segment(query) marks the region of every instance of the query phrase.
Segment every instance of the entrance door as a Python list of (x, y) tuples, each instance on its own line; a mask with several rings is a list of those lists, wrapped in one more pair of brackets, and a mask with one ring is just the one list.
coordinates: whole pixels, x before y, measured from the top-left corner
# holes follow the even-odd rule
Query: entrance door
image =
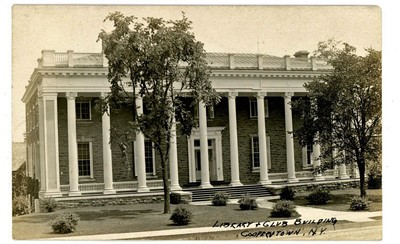
[[(209, 139), (208, 142), (208, 147), (209, 167), (210, 181), (216, 181), (217, 179), (217, 169), (216, 160), (215, 143), (215, 139)], [(200, 144), (200, 140), (194, 140), (194, 151), (195, 167), (196, 181), (201, 181), (201, 157)]]

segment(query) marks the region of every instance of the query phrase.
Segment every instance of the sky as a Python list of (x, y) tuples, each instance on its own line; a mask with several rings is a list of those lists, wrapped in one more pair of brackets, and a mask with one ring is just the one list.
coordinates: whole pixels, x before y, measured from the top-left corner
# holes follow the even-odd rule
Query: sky
[(12, 117), (12, 141), (23, 141), (23, 134), (25, 130), (25, 118), (24, 105), (21, 101), (27, 83), (35, 67), (43, 49), (51, 49), (57, 52), (65, 52), (70, 49), (79, 52), (101, 52), (101, 44), (95, 41), (101, 29), (111, 30), (112, 24), (102, 22), (109, 12), (119, 11), (126, 15), (134, 15), (140, 18), (145, 17), (161, 17), (165, 19), (180, 19), (182, 10), (193, 23), (193, 31), (197, 39), (205, 44), (205, 51), (210, 52), (241, 53), (260, 53), (279, 56), (291, 55), (300, 50), (307, 50), (311, 52), (316, 49), (318, 42), (334, 38), (351, 44), (359, 50), (359, 54), (363, 54), (364, 48), (370, 47), (381, 50), (381, 11), (379, 7), (369, 6), (219, 6), (138, 6), (52, 5), (15, 5), (12, 9)]

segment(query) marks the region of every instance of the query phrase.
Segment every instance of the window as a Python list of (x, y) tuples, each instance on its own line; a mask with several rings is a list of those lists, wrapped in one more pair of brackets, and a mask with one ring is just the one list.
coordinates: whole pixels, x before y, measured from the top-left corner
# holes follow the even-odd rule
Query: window
[(90, 101), (76, 101), (76, 119), (79, 120), (90, 120), (91, 118), (91, 105)]
[[(257, 118), (258, 116), (257, 103), (257, 99), (249, 99), (250, 113), (250, 118)], [(265, 117), (268, 118), (269, 116), (268, 99), (264, 99), (264, 109)]]
[(152, 143), (149, 139), (146, 139), (145, 142), (145, 164), (146, 174), (156, 175), (155, 174), (155, 160), (154, 151)]
[[(258, 136), (251, 136), (252, 154), (252, 170), (255, 171), (259, 170), (260, 168), (260, 162), (259, 143)], [(267, 150), (267, 161), (268, 169), (271, 169), (271, 162), (270, 143), (270, 137), (267, 136), (266, 138)]]
[[(207, 119), (213, 119), (215, 118), (214, 111), (214, 106), (207, 106), (206, 109), (206, 113)], [(199, 113), (198, 106), (199, 105), (194, 106), (194, 115), (197, 120), (199, 117)]]
[(313, 163), (312, 155), (313, 151), (313, 146), (311, 143), (306, 146), (303, 147), (302, 150), (303, 168), (307, 168), (312, 167)]
[(92, 147), (91, 142), (79, 142), (78, 145), (78, 167), (79, 177), (89, 178), (93, 178), (93, 174), (92, 153)]

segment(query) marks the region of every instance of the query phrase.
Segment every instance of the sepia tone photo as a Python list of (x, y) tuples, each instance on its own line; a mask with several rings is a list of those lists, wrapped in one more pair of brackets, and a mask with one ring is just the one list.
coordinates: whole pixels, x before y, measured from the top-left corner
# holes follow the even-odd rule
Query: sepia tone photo
[(382, 240), (382, 14), (379, 6), (286, 6), (252, 5), (246, 6), (184, 5), (13, 5), (12, 13), (12, 239), (17, 240), (328, 240)]

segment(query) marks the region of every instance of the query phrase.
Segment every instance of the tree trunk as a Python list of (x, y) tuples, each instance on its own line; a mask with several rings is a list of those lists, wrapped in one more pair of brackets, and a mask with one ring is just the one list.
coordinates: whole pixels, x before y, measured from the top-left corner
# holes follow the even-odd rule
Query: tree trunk
[(168, 171), (166, 163), (166, 159), (164, 158), (163, 154), (160, 153), (161, 157), (162, 172), (163, 180), (164, 198), (164, 214), (169, 214), (170, 212), (170, 186), (168, 180)]
[(358, 166), (360, 177), (360, 195), (363, 199), (364, 198), (367, 196), (366, 192), (365, 181), (365, 161), (361, 159), (362, 160), (358, 160)]

